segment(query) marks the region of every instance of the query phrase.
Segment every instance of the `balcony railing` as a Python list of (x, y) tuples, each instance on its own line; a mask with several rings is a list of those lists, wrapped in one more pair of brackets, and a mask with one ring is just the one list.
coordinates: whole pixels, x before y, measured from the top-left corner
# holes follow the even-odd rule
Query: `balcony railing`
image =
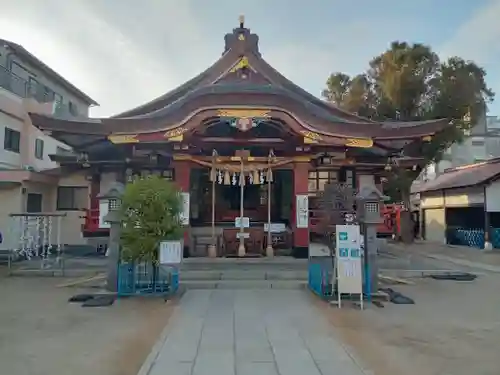
[(0, 87), (22, 98), (32, 98), (41, 103), (49, 103), (54, 102), (56, 103), (55, 110), (56, 113), (64, 116), (74, 117), (78, 116), (76, 109), (76, 107), (63, 104), (53, 91), (47, 90), (45, 86), (34, 82), (30, 82), (16, 75), (4, 67), (0, 65)]

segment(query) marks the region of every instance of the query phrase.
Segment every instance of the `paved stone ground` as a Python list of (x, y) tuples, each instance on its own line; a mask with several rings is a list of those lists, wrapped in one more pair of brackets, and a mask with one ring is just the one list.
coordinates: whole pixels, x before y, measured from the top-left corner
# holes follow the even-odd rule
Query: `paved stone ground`
[(136, 375), (138, 371), (160, 334), (174, 309), (175, 301), (165, 302), (161, 299), (123, 299), (116, 302), (112, 307), (84, 308), (77, 304), (71, 304), (66, 301), (70, 296), (80, 293), (92, 293), (96, 290), (58, 287), (58, 285), (72, 280), (49, 277), (4, 277), (7, 273), (6, 268), (0, 267), (0, 375), (89, 375)]
[(355, 360), (340, 343), (334, 335), (327, 320), (313, 305), (307, 292), (294, 290), (189, 290), (185, 294), (168, 327), (168, 334), (151, 368), (145, 369), (139, 374), (158, 375), (170, 374), (183, 375), (305, 375), (325, 375), (329, 374), (358, 375), (365, 374)]
[[(482, 268), (494, 272), (500, 272), (500, 249), (495, 249), (491, 251), (487, 251), (463, 246), (455, 246), (429, 242), (425, 241), (417, 241), (410, 245), (404, 245), (400, 243), (388, 243), (388, 248), (392, 251), (402, 252), (409, 254), (418, 255), (434, 259), (447, 261), (467, 267), (478, 268)], [(486, 268), (481, 266), (486, 264)]]

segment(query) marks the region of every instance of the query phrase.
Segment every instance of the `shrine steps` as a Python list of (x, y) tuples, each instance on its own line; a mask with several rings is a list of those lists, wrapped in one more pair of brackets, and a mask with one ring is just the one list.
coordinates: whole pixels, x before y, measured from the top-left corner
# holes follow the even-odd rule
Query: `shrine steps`
[(256, 259), (222, 258), (211, 259), (207, 258), (188, 258), (181, 264), (180, 281), (186, 288), (197, 289), (301, 289), (306, 287), (308, 279), (307, 266), (307, 261), (290, 258), (260, 258)]

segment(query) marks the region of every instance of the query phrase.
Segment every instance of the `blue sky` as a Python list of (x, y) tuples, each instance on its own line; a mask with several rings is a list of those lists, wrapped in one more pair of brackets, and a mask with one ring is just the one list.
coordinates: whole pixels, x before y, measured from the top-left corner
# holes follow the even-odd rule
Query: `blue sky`
[[(223, 35), (237, 26), (239, 14), (244, 14), (247, 26), (260, 37), (260, 47), (265, 59), (288, 77), (318, 97), (330, 72), (338, 71), (355, 74), (365, 69), (370, 58), (384, 50), (393, 39), (430, 44), (442, 57), (458, 55), (475, 61), (487, 69), (489, 85), (500, 95), (500, 0), (426, 0), (414, 1), (378, 0), (310, 0), (306, 1), (264, 0), (241, 1), (215, 0), (77, 0), (16, 0), (3, 5), (0, 17), (0, 36), (20, 43), (98, 101), (102, 106), (93, 110), (93, 115), (106, 116), (134, 107), (171, 89), (203, 70), (219, 57), (223, 48)], [(490, 115), (500, 115), (500, 99), (490, 106)]]

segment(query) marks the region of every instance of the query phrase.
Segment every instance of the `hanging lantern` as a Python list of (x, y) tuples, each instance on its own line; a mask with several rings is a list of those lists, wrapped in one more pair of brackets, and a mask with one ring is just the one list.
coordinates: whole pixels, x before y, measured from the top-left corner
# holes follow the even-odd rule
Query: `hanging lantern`
[(217, 182), (220, 184), (222, 184), (223, 180), (223, 175), (221, 171), (219, 171), (221, 170), (217, 171)]
[(240, 173), (240, 175), (239, 182), (240, 186), (245, 186), (245, 177), (246, 177), (244, 173)]
[(254, 176), (252, 172), (249, 172), (248, 179), (249, 177), (249, 184), (253, 184), (255, 183)]
[(224, 176), (224, 185), (229, 185), (231, 184), (231, 180), (230, 176), (229, 171), (226, 170)]
[(257, 185), (258, 183), (259, 185), (259, 172), (256, 170), (254, 170), (253, 173), (253, 183)]
[(259, 178), (260, 184), (264, 184), (265, 180), (264, 178), (264, 174), (261, 170), (259, 173)]
[(267, 171), (267, 177), (266, 175), (267, 181), (268, 182), (273, 182), (273, 174), (271, 169), (269, 168)]
[(237, 180), (236, 173), (233, 173), (231, 182), (233, 183), (231, 184), (235, 186), (237, 184)]

